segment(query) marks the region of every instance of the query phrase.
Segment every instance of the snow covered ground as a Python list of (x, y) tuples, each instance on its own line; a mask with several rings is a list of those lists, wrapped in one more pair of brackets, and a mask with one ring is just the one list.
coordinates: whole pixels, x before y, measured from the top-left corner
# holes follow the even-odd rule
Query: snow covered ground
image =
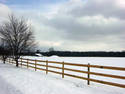
[[(91, 63), (89, 64), (96, 65), (112, 66), (117, 67), (125, 67), (125, 58), (115, 58), (107, 57), (109, 58), (105, 57), (64, 57), (53, 56), (49, 57), (24, 57), (27, 58), (41, 60), (57, 61), (64, 62), (62, 61), (70, 63), (86, 64)], [(125, 76), (125, 71), (111, 70), (107, 69), (91, 68), (90, 67), (90, 71), (93, 72), (108, 74), (118, 75), (122, 76)], [(125, 80), (112, 78), (108, 77), (98, 76), (92, 75), (89, 77), (99, 80), (108, 81), (121, 84), (125, 83)], [(68, 68), (80, 70), (87, 71), (87, 68), (85, 67), (71, 66), (65, 65), (65, 68)], [(79, 76), (87, 77), (87, 74), (74, 72), (68, 71), (65, 70), (65, 73), (67, 73)], [(61, 69), (49, 68), (51, 70), (61, 72), (63, 71)], [(49, 63), (49, 65), (55, 66), (62, 67), (61, 63), (60, 65), (58, 64), (53, 64)], [(40, 62), (36, 62), (40, 64), (44, 64), (46, 63)], [(41, 67), (43, 66), (39, 67), (45, 69), (45, 67)], [(65, 76), (66, 78), (68, 77), (66, 76)], [(32, 63), (34, 63), (33, 61)]]
[(75, 63), (86, 64), (91, 63), (89, 64), (103, 65), (109, 66), (124, 67), (125, 65), (125, 58), (123, 57), (60, 57), (56, 56), (44, 57), (37, 57), (29, 56), (25, 56), (25, 58), (35, 59), (39, 60), (43, 60), (56, 61), (62, 61), (60, 62), (64, 61), (70, 63)]
[[(45, 72), (39, 71), (35, 71), (31, 69), (27, 69), (24, 67), (22, 67), (16, 68), (15, 65), (9, 64), (3, 64), (1, 61), (0, 64), (0, 94), (91, 94), (95, 93), (96, 94), (125, 94), (125, 89), (123, 88), (115, 87), (101, 84), (95, 83), (91, 83), (90, 87), (86, 85), (86, 81), (81, 80), (69, 77), (65, 77), (63, 80), (59, 75), (48, 73), (50, 74), (46, 75)], [(74, 63), (85, 63), (85, 64), (89, 63), (99, 65), (107, 65), (124, 67), (125, 65), (125, 58), (91, 58), (86, 57), (86, 58), (81, 57), (77, 58), (67, 57), (25, 57), (27, 58), (47, 60), (58, 61), (62, 61)], [(118, 74), (124, 76), (125, 73), (122, 72)], [(121, 82), (123, 82), (122, 80)], [(94, 69), (93, 70), (94, 72)]]

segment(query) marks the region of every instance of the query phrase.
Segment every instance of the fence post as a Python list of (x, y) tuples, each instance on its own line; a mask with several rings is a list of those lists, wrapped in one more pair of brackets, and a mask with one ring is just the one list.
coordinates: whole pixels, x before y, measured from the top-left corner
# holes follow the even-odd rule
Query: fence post
[(12, 62), (12, 57), (10, 60), (10, 65)]
[(48, 74), (48, 60), (46, 60), (46, 74)]
[(13, 65), (15, 60), (15, 58), (13, 61)]
[(62, 78), (64, 78), (64, 62), (62, 62)]
[(12, 58), (12, 63), (13, 65), (13, 61), (14, 61)]
[(12, 63), (13, 65), (13, 61), (14, 61), (12, 58)]
[(89, 81), (90, 77), (90, 64), (88, 62), (88, 77), (87, 84), (90, 85), (90, 79)]
[(9, 64), (10, 62), (10, 57), (9, 59)]
[(37, 69), (37, 62), (35, 58), (35, 72)]
[(27, 61), (27, 69), (29, 67), (28, 64), (28, 58)]
[(22, 58), (20, 58), (21, 60), (21, 68), (22, 66)]

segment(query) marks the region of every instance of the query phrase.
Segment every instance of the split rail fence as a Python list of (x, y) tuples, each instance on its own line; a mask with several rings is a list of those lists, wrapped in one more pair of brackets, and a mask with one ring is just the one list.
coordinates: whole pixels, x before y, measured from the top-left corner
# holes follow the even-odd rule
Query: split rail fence
[[(99, 80), (90, 78), (91, 75), (93, 75), (107, 77), (119, 79), (125, 80), (125, 76), (114, 75), (101, 73), (94, 72), (90, 71), (90, 68), (96, 68), (107, 69), (111, 70), (124, 71), (125, 73), (125, 68), (121, 67), (104, 66), (97, 65), (83, 64), (77, 64), (73, 63), (61, 62), (52, 61), (44, 60), (36, 60), (30, 59), (20, 58), (19, 61), (20, 62), (19, 65), (22, 66), (26, 66), (28, 68), (34, 68), (35, 71), (40, 70), (45, 71), (47, 75), (49, 71), (50, 72), (62, 75), (62, 78), (64, 78), (64, 76), (68, 76), (84, 80), (87, 80), (87, 84), (90, 85), (90, 81), (99, 83), (108, 85), (115, 86), (123, 88), (125, 88), (125, 83), (123, 84), (116, 83), (112, 82)], [(68, 68), (65, 67), (65, 65), (74, 66), (83, 67), (87, 67), (87, 71), (80, 70)], [(74, 75), (69, 73), (65, 73), (65, 70), (74, 72), (83, 73), (87, 74), (87, 77), (85, 77)], [(63, 71), (61, 72), (55, 71), (48, 69), (50, 68), (60, 69)], [(61, 64), (62, 67), (58, 67), (53, 65), (49, 65), (50, 63), (59, 64)], [(15, 64), (15, 63), (10, 57), (8, 60), (9, 63)], [(45, 67), (45, 69), (41, 68), (38, 67), (41, 66)], [(45, 64), (42, 64), (43, 63)], [(34, 66), (31, 66), (32, 65)]]

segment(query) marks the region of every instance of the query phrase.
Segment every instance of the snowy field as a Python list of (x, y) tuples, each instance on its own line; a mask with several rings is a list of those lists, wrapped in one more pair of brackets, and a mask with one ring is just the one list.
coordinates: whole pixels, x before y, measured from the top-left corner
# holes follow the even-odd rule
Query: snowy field
[[(53, 56), (49, 57), (24, 57), (27, 58), (39, 60), (44, 60), (55, 61), (64, 62), (62, 61), (70, 63), (83, 64), (87, 64), (89, 63), (93, 65), (101, 65), (108, 66), (121, 67), (125, 67), (125, 58), (114, 58), (108, 57), (110, 58), (102, 57), (62, 57)], [(125, 71), (112, 70), (108, 69), (92, 68), (90, 68), (90, 71), (93, 72), (108, 74), (118, 75), (123, 76), (125, 76)], [(121, 84), (125, 83), (125, 80), (112, 78), (100, 76), (91, 75), (91, 79), (92, 78), (99, 80), (108, 81), (117, 83)], [(87, 71), (87, 68), (85, 67), (71, 66), (65, 65), (65, 68), (75, 69), (80, 70)], [(80, 76), (87, 77), (87, 74), (80, 73), (68, 71), (65, 70), (65, 74), (66, 73), (77, 75)], [(57, 64), (49, 63), (49, 65), (60, 67), (62, 67), (62, 64)], [(51, 70), (61, 72), (63, 71), (61, 69), (49, 68)], [(45, 66), (45, 63), (41, 62), (36, 62), (40, 64), (44, 64)], [(45, 69), (45, 67), (41, 67), (41, 66), (39, 67)], [(33, 61), (32, 63), (34, 63)], [(56, 75), (55, 73), (54, 75)]]
[[(15, 65), (9, 64), (3, 64), (1, 61), (0, 63), (0, 94), (94, 94), (92, 93), (99, 94), (125, 94), (125, 89), (123, 88), (116, 87), (107, 85), (100, 84), (98, 83), (90, 82), (90, 86), (88, 86), (86, 81), (78, 79), (65, 76), (64, 80), (63, 78), (62, 80), (61, 75), (56, 74), (52, 73), (49, 72), (47, 76), (45, 73), (46, 72), (40, 71), (35, 72), (34, 69), (28, 68), (30, 69), (26, 69), (26, 67), (22, 67), (16, 68)], [(125, 67), (125, 58), (110, 58), (92, 57), (61, 57), (53, 56), (51, 57), (24, 57), (27, 58), (40, 60), (59, 61), (63, 62), (61, 61), (72, 63), (86, 64), (88, 63), (96, 65), (114, 66), (119, 67)], [(125, 76), (125, 72), (119, 71), (108, 70), (92, 68), (91, 71), (96, 72), (111, 74), (122, 75), (120, 76)], [(91, 76), (91, 78), (94, 78), (106, 81), (115, 82), (123, 84), (125, 83), (125, 80), (115, 79), (102, 77), (96, 76)], [(86, 68), (80, 67), (79, 70), (86, 70)], [(64, 72), (68, 73), (75, 74), (74, 72), (66, 71)], [(80, 74), (76, 73), (76, 75), (85, 76), (87, 76), (84, 74)], [(74, 67), (66, 66), (65, 67), (77, 69)], [(54, 69), (50, 68), (52, 69), (50, 70), (56, 70)], [(56, 65), (54, 66), (58, 66), (60, 65)], [(58, 70), (56, 71), (60, 71), (62, 70)]]

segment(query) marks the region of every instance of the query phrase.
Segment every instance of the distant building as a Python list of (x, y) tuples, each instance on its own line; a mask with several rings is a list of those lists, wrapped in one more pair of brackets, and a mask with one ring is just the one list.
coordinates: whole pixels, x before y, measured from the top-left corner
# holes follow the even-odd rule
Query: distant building
[(36, 53), (35, 55), (39, 57), (40, 57), (44, 56), (40, 53)]

